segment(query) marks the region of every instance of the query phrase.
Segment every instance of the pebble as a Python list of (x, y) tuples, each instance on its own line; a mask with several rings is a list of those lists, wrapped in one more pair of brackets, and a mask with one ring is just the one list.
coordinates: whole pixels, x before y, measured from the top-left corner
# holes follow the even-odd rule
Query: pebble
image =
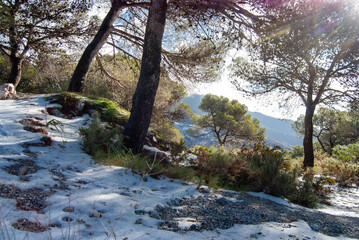
[(74, 212), (74, 207), (73, 206), (70, 206), (66, 207), (62, 210), (65, 212), (71, 212), (69, 213)]
[(316, 231), (317, 233), (320, 229), (320, 228), (318, 224), (315, 224), (311, 225), (312, 230)]
[(159, 213), (156, 211), (150, 211), (149, 216), (153, 218), (159, 219)]
[(143, 219), (140, 218), (136, 220), (135, 223), (136, 224), (142, 224), (143, 223)]

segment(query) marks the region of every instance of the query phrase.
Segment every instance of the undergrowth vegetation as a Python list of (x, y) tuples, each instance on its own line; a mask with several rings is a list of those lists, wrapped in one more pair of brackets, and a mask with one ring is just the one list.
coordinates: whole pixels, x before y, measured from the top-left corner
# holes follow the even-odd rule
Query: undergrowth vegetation
[[(270, 148), (260, 144), (250, 148), (239, 149), (209, 148), (198, 146), (187, 150), (182, 139), (181, 143), (173, 143), (170, 149), (172, 160), (150, 156), (143, 154), (135, 155), (123, 147), (119, 128), (107, 123), (101, 123), (99, 116), (95, 115), (90, 127), (80, 129), (80, 134), (83, 138), (83, 146), (85, 151), (94, 157), (95, 161), (99, 163), (126, 167), (141, 174), (145, 180), (147, 176), (158, 177), (162, 175), (172, 178), (181, 179), (214, 188), (230, 189), (240, 191), (262, 191), (272, 195), (285, 197), (294, 203), (313, 208), (320, 202), (326, 202), (329, 191), (328, 185), (341, 181), (345, 182), (357, 180), (359, 174), (357, 162), (348, 163), (318, 152), (316, 156), (318, 164), (315, 168), (305, 171), (300, 167), (301, 157), (301, 151), (298, 147), (291, 151), (285, 151), (280, 148)], [(188, 154), (196, 155), (196, 158), (189, 159)]]

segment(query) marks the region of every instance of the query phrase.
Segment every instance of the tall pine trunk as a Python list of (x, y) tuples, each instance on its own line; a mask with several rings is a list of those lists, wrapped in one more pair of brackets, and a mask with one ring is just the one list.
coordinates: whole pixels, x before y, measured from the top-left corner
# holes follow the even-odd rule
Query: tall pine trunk
[(112, 2), (111, 8), (103, 21), (97, 33), (90, 44), (86, 48), (78, 63), (70, 81), (68, 88), (68, 92), (82, 92), (85, 86), (85, 82), (92, 62), (94, 58), (102, 47), (106, 41), (110, 33), (112, 25), (117, 18), (120, 11), (126, 4), (121, 0), (116, 0)]
[(304, 159), (303, 164), (304, 168), (310, 167), (314, 167), (314, 159), (313, 138), (313, 117), (315, 109), (315, 106), (309, 105), (307, 105), (306, 110), (304, 122), (304, 128), (305, 130), (303, 143), (304, 149)]
[[(17, 43), (18, 38), (15, 24), (11, 24), (9, 28), (10, 38), (10, 48), (11, 54), (10, 52), (9, 58), (11, 65), (11, 71), (9, 77), (9, 83), (12, 83), (15, 87), (16, 88), (20, 82), (21, 78), (22, 68), (22, 63), (24, 59), (22, 54), (20, 54), (20, 47), (18, 41)], [(14, 23), (15, 21), (15, 13), (14, 12), (12, 16)], [(25, 49), (24, 52), (26, 51)]]
[(12, 83), (15, 87), (16, 88), (20, 82), (21, 78), (22, 70), (22, 65), (23, 59), (20, 57), (11, 55), (10, 57), (11, 67), (11, 71), (9, 77), (9, 83)]
[(130, 118), (126, 126), (123, 134), (124, 136), (124, 146), (136, 153), (140, 152), (142, 150), (145, 138), (150, 124), (154, 102), (160, 78), (160, 73), (161, 51), (162, 41), (165, 25), (167, 6), (167, 0), (152, 0), (150, 5), (146, 28), (145, 35), (142, 59), (140, 76), (132, 102), (132, 106)]

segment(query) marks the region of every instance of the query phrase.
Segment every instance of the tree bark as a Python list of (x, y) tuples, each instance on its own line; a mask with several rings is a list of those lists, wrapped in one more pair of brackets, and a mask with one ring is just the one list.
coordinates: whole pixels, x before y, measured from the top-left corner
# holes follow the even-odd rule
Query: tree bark
[[(11, 71), (9, 77), (9, 83), (11, 83), (15, 86), (15, 90), (18, 85), (21, 79), (22, 66), (23, 58), (21, 54), (19, 53), (20, 49), (19, 45), (17, 41), (18, 36), (17, 35), (16, 28), (15, 24), (11, 24), (9, 28), (10, 38), (10, 55), (9, 57), (11, 65)], [(14, 22), (15, 22), (15, 17), (16, 13), (13, 13), (12, 17)]]
[(91, 42), (86, 48), (77, 65), (70, 81), (68, 88), (68, 92), (82, 92), (85, 86), (85, 82), (92, 62), (94, 58), (102, 47), (109, 36), (112, 25), (117, 18), (120, 11), (126, 4), (124, 1), (120, 0), (113, 1), (110, 9), (108, 13), (102, 23), (97, 33)]
[(167, 6), (167, 0), (152, 0), (150, 5), (146, 28), (141, 66), (141, 70), (139, 80), (132, 101), (132, 106), (130, 118), (123, 133), (124, 137), (123, 141), (126, 148), (131, 149), (133, 153), (138, 153), (142, 150), (145, 138), (150, 124), (154, 102), (160, 78), (160, 69), (162, 41), (165, 25)]
[(314, 167), (314, 160), (313, 139), (313, 117), (315, 109), (315, 106), (309, 105), (307, 105), (306, 110), (304, 122), (304, 128), (305, 128), (303, 144), (304, 148), (304, 159), (303, 164), (304, 168), (310, 167)]
[(9, 83), (12, 83), (15, 87), (16, 88), (20, 82), (21, 78), (22, 69), (22, 65), (23, 59), (19, 57), (15, 56), (10, 56), (11, 67), (11, 71), (9, 77)]

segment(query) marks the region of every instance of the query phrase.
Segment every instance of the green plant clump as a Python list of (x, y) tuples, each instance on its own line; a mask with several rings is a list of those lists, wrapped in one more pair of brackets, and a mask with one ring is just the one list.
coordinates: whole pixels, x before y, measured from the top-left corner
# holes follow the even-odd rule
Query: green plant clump
[(115, 154), (115, 150), (119, 145), (119, 141), (114, 140), (119, 133), (119, 128), (106, 128), (102, 126), (98, 115), (95, 115), (92, 122), (88, 128), (80, 128), (80, 135), (83, 139), (83, 147), (85, 151), (92, 156), (107, 155), (107, 156)]
[(351, 163), (359, 162), (359, 142), (357, 143), (351, 144), (344, 146), (346, 145), (338, 145), (333, 148), (333, 157), (338, 158), (338, 159), (346, 162)]
[(292, 202), (300, 205), (312, 208), (316, 208), (319, 202), (320, 202), (320, 198), (317, 195), (316, 188), (315, 190), (314, 178), (312, 173), (306, 173), (303, 177), (303, 182), (299, 184), (296, 191), (293, 191), (292, 193), (288, 195), (288, 199)]

